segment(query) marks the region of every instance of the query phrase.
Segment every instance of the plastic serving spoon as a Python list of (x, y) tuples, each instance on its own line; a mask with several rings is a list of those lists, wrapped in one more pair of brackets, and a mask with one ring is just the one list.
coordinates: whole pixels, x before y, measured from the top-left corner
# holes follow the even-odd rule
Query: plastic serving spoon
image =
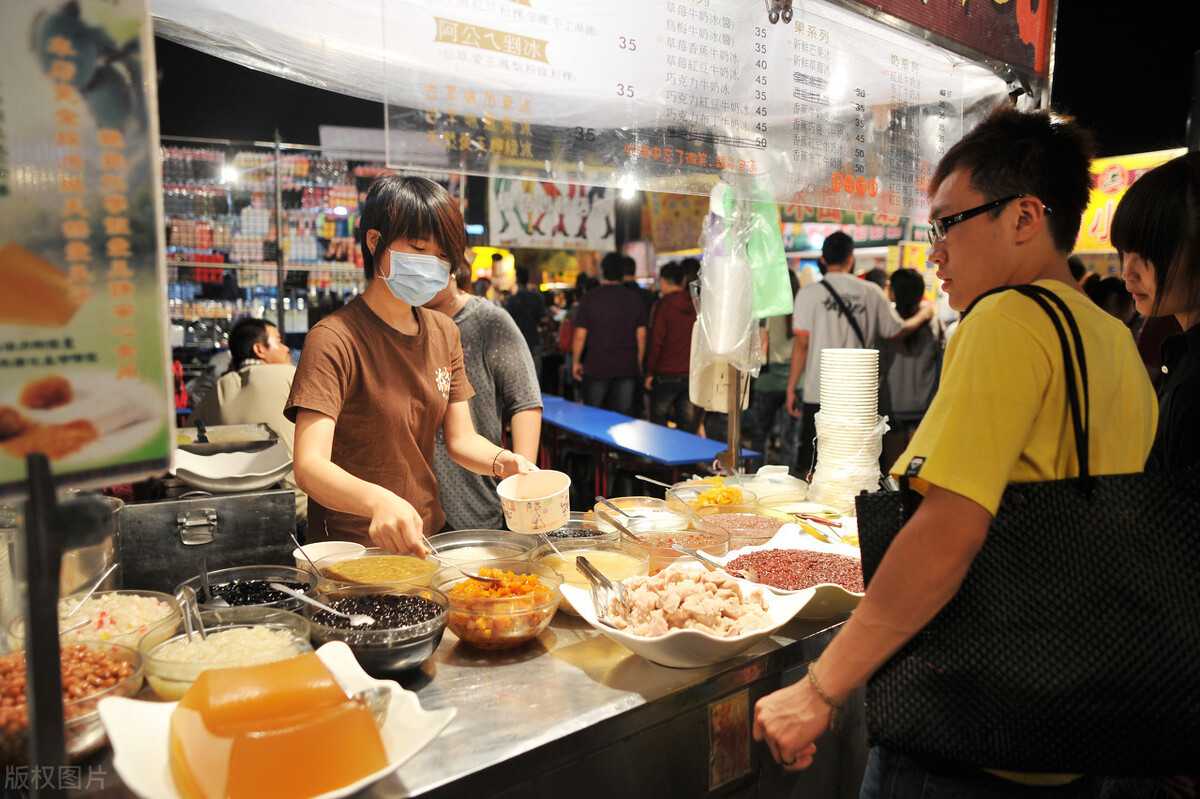
[(300, 592), (289, 588), (279, 583), (273, 582), (268, 585), (273, 589), (284, 593), (338, 617), (348, 619), (352, 627), (368, 626), (374, 624), (375, 620), (372, 616), (364, 614), (348, 614), (337, 611), (327, 605)]

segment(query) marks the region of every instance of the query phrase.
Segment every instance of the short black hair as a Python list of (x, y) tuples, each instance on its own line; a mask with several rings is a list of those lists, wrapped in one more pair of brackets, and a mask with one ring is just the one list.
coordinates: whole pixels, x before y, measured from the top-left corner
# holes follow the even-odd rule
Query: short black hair
[(1181, 286), (1188, 297), (1189, 309), (1200, 307), (1200, 152), (1190, 152), (1147, 172), (1128, 189), (1114, 213), (1110, 235), (1112, 243), (1120, 253), (1135, 253), (1150, 263), (1155, 273), (1156, 285), (1156, 309), (1175, 286)]
[(683, 285), (685, 278), (685, 274), (683, 266), (677, 262), (672, 261), (662, 267), (659, 274), (661, 279), (673, 285), (678, 286)]
[(920, 309), (920, 305), (925, 293), (926, 287), (925, 280), (917, 270), (902, 268), (893, 272), (891, 276), (891, 288), (895, 299), (897, 312), (903, 319), (908, 319), (915, 315)]
[(610, 252), (605, 254), (601, 261), (601, 273), (604, 279), (611, 282), (618, 282), (623, 279), (625, 272), (625, 256), (617, 252)]
[(359, 230), (360, 244), (366, 279), (371, 280), (375, 275), (375, 259), (367, 244), (367, 232), (373, 229), (382, 234), (376, 248), (385, 248), (397, 239), (414, 240), (434, 239), (442, 249), (453, 273), (463, 261), (466, 245), (465, 227), (459, 206), (443, 186), (428, 178), (417, 176), (383, 175), (376, 179), (369, 188), (363, 205)]
[(841, 266), (848, 262), (854, 251), (854, 241), (849, 235), (842, 231), (835, 231), (826, 238), (822, 246), (822, 256), (826, 266)]
[(632, 257), (627, 255), (623, 255), (624, 272), (622, 277), (631, 277), (636, 275), (637, 269), (637, 265), (636, 260)]
[(242, 317), (233, 327), (229, 336), (229, 345), (231, 356), (230, 371), (238, 371), (246, 360), (259, 358), (253, 349), (256, 344), (269, 345), (269, 328), (275, 328), (274, 324), (263, 319), (248, 317)]
[(689, 284), (698, 278), (701, 267), (701, 262), (697, 259), (693, 257), (689, 257), (682, 260), (680, 264), (683, 269), (685, 277), (685, 282)]
[[(1049, 210), (1046, 220), (1055, 245), (1060, 252), (1069, 253), (1075, 246), (1083, 213), (1089, 203), (1091, 184), (1090, 163), (1095, 151), (1094, 139), (1088, 131), (1069, 119), (1045, 111), (1023, 112), (1005, 104), (999, 106), (943, 156), (931, 178), (930, 193), (935, 193), (942, 182), (957, 169), (966, 169), (970, 175), (970, 185), (989, 201), (1017, 195), (1036, 196)], [(1002, 208), (990, 212), (997, 217)]]
[(515, 266), (515, 279), (518, 286), (524, 286), (530, 282), (530, 271), (528, 267), (524, 266)]
[(1075, 255), (1071, 255), (1067, 259), (1068, 266), (1073, 277), (1076, 282), (1080, 281), (1088, 271), (1087, 266), (1079, 256)]
[(886, 289), (888, 282), (888, 273), (882, 268), (877, 267), (870, 270), (863, 275), (863, 279), (867, 281), (875, 284), (882, 289)]

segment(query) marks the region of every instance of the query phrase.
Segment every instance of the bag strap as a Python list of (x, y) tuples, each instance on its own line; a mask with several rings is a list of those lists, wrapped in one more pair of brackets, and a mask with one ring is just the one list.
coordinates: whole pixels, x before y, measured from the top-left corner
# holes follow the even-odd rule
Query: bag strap
[(828, 280), (822, 280), (820, 284), (829, 292), (834, 299), (842, 315), (844, 315), (851, 326), (862, 348), (867, 348), (866, 339), (858, 322), (854, 317), (849, 307), (837, 291), (829, 284)]
[[(1037, 303), (1050, 320), (1058, 337), (1064, 365), (1067, 399), (1071, 414), (1081, 478), (1086, 479), (1090, 477), (1089, 444), (1090, 418), (1090, 404), (1086, 360), (1081, 333), (1073, 315), (1064, 301), (1053, 292), (1043, 287), (1034, 285), (1004, 286), (987, 292), (974, 301), (963, 315), (964, 320), (981, 300), (991, 295), (1010, 290), (1018, 292)], [(1064, 327), (1064, 318), (1071, 333), (1070, 342)], [(1076, 376), (1077, 367), (1082, 383), (1077, 383)]]

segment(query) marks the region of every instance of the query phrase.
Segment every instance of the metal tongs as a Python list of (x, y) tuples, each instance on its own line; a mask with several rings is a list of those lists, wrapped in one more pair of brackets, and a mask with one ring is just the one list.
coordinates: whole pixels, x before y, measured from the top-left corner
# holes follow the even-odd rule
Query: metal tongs
[(575, 557), (577, 570), (589, 581), (592, 599), (598, 620), (607, 626), (618, 628), (612, 621), (612, 614), (609, 609), (615, 601), (628, 611), (630, 607), (624, 586), (619, 582), (615, 584), (592, 565), (583, 555)]
[(189, 586), (185, 586), (179, 589), (176, 597), (181, 609), (183, 625), (189, 642), (191, 642), (194, 634), (199, 634), (201, 640), (206, 640), (206, 631), (203, 623), (195, 590)]

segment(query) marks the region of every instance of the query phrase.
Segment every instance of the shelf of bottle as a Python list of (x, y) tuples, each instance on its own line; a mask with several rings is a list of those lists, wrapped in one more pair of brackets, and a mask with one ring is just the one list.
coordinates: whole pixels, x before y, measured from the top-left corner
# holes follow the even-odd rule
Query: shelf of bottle
[[(242, 271), (275, 271), (278, 267), (275, 262), (246, 263), (220, 263), (181, 261), (167, 260), (167, 267), (180, 267), (214, 269), (228, 269)], [(362, 269), (348, 262), (288, 263), (283, 267), (289, 271), (305, 271), (332, 272), (362, 275)]]

